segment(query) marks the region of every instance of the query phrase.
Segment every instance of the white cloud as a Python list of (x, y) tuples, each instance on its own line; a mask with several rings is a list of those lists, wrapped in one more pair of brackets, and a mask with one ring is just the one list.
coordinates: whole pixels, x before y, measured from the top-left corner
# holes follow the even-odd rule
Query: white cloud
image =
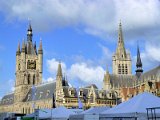
[[(62, 0), (39, 0), (37, 1), (33, 0), (27, 1), (29, 0), (18, 1), (20, 0), (0, 0), (0, 11), (4, 13), (7, 20), (10, 21), (15, 20), (22, 21), (26, 21), (29, 17), (32, 21), (34, 28), (41, 30), (46, 30), (68, 26), (75, 27), (83, 30), (87, 33), (106, 38), (108, 36), (109, 38), (110, 33), (115, 33), (115, 29), (117, 29), (117, 24), (121, 18), (125, 32), (127, 32), (127, 36), (134, 36), (133, 38), (138, 35), (139, 36), (146, 37), (150, 36), (155, 37), (156, 32), (160, 25), (159, 21), (160, 17), (160, 7), (159, 0), (122, 0), (124, 1), (113, 0), (107, 1), (109, 0), (68, 0), (70, 1)], [(81, 27), (79, 28), (79, 24)]]
[[(57, 71), (58, 67), (59, 61), (54, 58), (50, 60), (47, 60), (47, 66), (49, 73), (50, 73), (55, 76), (56, 76)], [(66, 71), (66, 64), (63, 62), (61, 62), (61, 66), (63, 70), (63, 73), (67, 72)]]
[(85, 82), (90, 82), (88, 83), (97, 82), (95, 83), (99, 82), (102, 82), (104, 74), (104, 72), (105, 72), (103, 68), (99, 66), (95, 67), (90, 67), (85, 63), (75, 63), (74, 65), (73, 63), (68, 71), (68, 75), (69, 75), (71, 79), (79, 79)]
[(50, 82), (55, 81), (56, 77), (55, 79), (55, 76), (51, 77), (47, 78), (48, 79), (43, 78), (43, 82)]
[[(66, 73), (67, 77), (68, 75), (68, 79), (71, 84), (75, 82), (73, 81), (77, 81), (76, 80), (80, 82), (86, 84), (84, 85), (95, 84), (99, 87), (103, 86), (102, 85), (102, 82), (105, 71), (104, 70), (101, 66), (93, 66), (86, 64), (88, 63), (82, 62), (78, 62), (73, 64), (69, 67), (67, 68), (65, 63), (64, 62), (60, 63), (62, 64), (62, 68), (63, 72), (65, 69)], [(54, 58), (50, 60), (47, 60), (48, 68), (48, 69), (52, 74), (56, 75), (55, 73), (57, 72), (58, 62), (58, 60), (57, 62)], [(52, 78), (49, 79), (53, 80)]]

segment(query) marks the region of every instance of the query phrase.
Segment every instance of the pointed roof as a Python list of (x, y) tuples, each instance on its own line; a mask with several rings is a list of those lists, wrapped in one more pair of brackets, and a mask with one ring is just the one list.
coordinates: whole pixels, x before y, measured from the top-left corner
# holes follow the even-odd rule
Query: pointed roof
[(18, 42), (17, 53), (20, 53), (20, 42)]
[(25, 41), (23, 41), (22, 46), (22, 52), (25, 52)]
[(31, 23), (29, 23), (28, 31), (32, 31)]
[(118, 38), (118, 44), (117, 48), (116, 53), (121, 56), (121, 54), (123, 54), (125, 58), (126, 54), (126, 52), (123, 38), (123, 35), (121, 21), (119, 24)]
[(40, 40), (40, 42), (38, 52), (39, 54), (43, 54), (43, 49), (42, 44), (42, 40)]
[(137, 68), (140, 67), (142, 67), (142, 64), (140, 54), (139, 46), (137, 46), (137, 60), (136, 64)]
[(35, 52), (37, 55), (37, 51), (36, 42), (35, 40), (34, 47)]
[(62, 76), (62, 71), (61, 64), (60, 61), (58, 65), (57, 76)]
[(27, 39), (28, 41), (32, 41), (32, 35), (33, 37), (31, 24), (29, 21), (29, 25), (27, 35)]
[(40, 40), (39, 50), (42, 50), (42, 40)]

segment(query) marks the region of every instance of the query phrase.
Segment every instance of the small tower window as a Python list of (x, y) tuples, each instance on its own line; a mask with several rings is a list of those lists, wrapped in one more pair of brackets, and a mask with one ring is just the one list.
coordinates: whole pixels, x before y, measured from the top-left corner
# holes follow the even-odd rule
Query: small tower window
[(28, 84), (30, 84), (30, 74), (28, 74)]
[(35, 83), (35, 75), (33, 75), (33, 86)]

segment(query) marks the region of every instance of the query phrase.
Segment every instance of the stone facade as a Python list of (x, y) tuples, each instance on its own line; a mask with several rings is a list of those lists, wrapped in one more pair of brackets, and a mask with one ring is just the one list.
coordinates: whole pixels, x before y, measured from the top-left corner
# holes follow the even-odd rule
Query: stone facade
[(47, 108), (51, 108), (60, 106), (64, 106), (68, 108), (78, 108), (78, 104), (81, 100), (84, 109), (90, 108), (92, 106), (113, 106), (118, 103), (116, 103), (116, 99), (114, 91), (98, 90), (98, 88), (94, 84), (81, 88), (77, 89), (68, 85), (68, 82), (65, 77), (62, 73), (61, 63), (59, 63), (57, 73), (56, 79), (55, 81), (57, 82), (42, 83), (42, 78), (43, 68), (42, 70), (43, 62), (43, 54), (42, 41), (40, 41), (38, 52), (37, 51), (36, 44), (33, 44), (32, 35), (32, 29), (30, 24), (29, 26), (27, 36), (27, 42), (23, 41), (22, 47), (21, 48), (19, 43), (18, 48), (16, 52), (16, 72), (15, 91), (6, 95), (1, 99), (0, 104), (0, 112), (7, 112), (26, 113), (26, 114), (34, 112), (34, 109)]

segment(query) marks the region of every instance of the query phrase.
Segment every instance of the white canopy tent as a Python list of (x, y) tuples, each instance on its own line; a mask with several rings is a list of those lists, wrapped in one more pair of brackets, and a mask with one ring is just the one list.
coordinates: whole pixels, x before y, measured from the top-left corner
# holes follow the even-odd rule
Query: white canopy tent
[(69, 120), (99, 120), (99, 113), (100, 113), (110, 108), (108, 107), (104, 106), (106, 107), (93, 107), (79, 114), (71, 115), (70, 114)]
[(50, 109), (47, 110), (43, 109), (39, 111), (39, 119), (50, 118), (52, 118), (52, 120), (67, 120), (69, 117), (69, 115), (74, 114), (75, 114), (73, 111), (64, 107), (57, 107), (59, 108), (52, 109), (48, 110)]
[(27, 117), (33, 117), (38, 116), (36, 117), (40, 120), (68, 120), (69, 116), (69, 115), (74, 114), (75, 114), (77, 113), (72, 110), (73, 109), (68, 109), (66, 108), (61, 106), (61, 107), (56, 108), (52, 109), (40, 109), (35, 111), (37, 112), (24, 116)]
[[(156, 96), (153, 95), (153, 94), (146, 92), (143, 93), (139, 94), (136, 96), (127, 101), (120, 104), (108, 110), (101, 113), (100, 116), (100, 120), (111, 120), (116, 118), (118, 118), (116, 119), (121, 118), (121, 120), (125, 120), (126, 119), (131, 120), (136, 118), (140, 120), (146, 120), (147, 118), (147, 112), (146, 108), (159, 107), (160, 105), (160, 98)], [(160, 113), (160, 111), (155, 111), (158, 113)]]

